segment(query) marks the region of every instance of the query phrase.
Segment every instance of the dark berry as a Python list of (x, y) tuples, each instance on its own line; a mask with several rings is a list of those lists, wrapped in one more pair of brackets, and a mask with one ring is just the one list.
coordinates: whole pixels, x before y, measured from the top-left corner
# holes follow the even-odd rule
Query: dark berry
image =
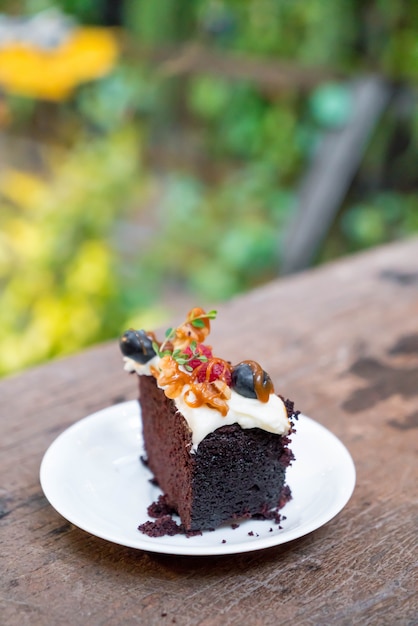
[[(258, 395), (256, 394), (254, 375), (255, 377), (254, 368), (249, 363), (243, 362), (233, 367), (232, 372), (232, 388), (239, 394), (245, 397), (257, 399)], [(269, 375), (263, 369), (263, 377), (262, 386), (265, 387), (272, 384)]]
[(136, 330), (130, 329), (124, 333), (120, 340), (120, 348), (123, 355), (130, 358), (139, 363), (144, 364), (154, 357), (156, 353), (152, 345), (152, 338), (149, 337), (144, 330)]

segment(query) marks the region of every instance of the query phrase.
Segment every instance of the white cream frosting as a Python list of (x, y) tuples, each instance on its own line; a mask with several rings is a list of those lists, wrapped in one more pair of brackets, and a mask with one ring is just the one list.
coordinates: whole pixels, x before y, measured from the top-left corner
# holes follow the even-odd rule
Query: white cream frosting
[(285, 405), (281, 399), (273, 393), (265, 403), (255, 399), (244, 397), (231, 389), (231, 397), (227, 402), (229, 409), (227, 414), (224, 418), (219, 411), (204, 405), (197, 408), (190, 407), (184, 400), (184, 393), (190, 388), (186, 384), (181, 395), (174, 399), (176, 407), (185, 418), (192, 432), (192, 438), (193, 448), (196, 449), (199, 443), (211, 432), (222, 426), (238, 423), (243, 429), (258, 428), (276, 434), (283, 435), (289, 433), (290, 426)]
[(135, 372), (139, 375), (152, 375), (151, 368), (152, 367), (158, 368), (160, 358), (156, 355), (144, 364), (139, 363), (128, 357), (123, 357), (124, 365), (124, 370), (131, 373)]

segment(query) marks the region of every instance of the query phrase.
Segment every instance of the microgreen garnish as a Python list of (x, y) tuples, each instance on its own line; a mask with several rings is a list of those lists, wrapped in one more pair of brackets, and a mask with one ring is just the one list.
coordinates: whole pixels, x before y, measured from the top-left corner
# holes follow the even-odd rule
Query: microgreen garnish
[[(165, 341), (159, 346), (157, 342), (153, 342), (153, 348), (157, 355), (161, 358), (169, 354), (178, 364), (183, 366), (188, 371), (192, 371), (193, 369), (190, 365), (191, 360), (198, 360), (201, 362), (207, 362), (208, 358), (203, 354), (201, 354), (196, 341), (192, 340), (189, 346), (191, 354), (185, 352), (180, 349), (171, 350), (166, 347), (168, 343), (175, 339), (177, 330), (177, 328), (168, 328), (165, 333)], [(188, 324), (190, 324), (196, 328), (205, 328), (205, 319), (215, 319), (217, 314), (217, 310), (212, 310), (207, 313), (202, 312), (194, 317), (187, 318), (181, 326)]]
[(164, 345), (163, 343), (160, 347), (157, 342), (153, 341), (152, 345), (154, 350), (157, 355), (161, 358), (167, 355), (171, 355), (171, 350), (165, 349), (164, 350)]
[(188, 322), (193, 326), (197, 328), (204, 328), (205, 324), (204, 320), (207, 319), (215, 319), (217, 314), (217, 310), (213, 310), (206, 313), (198, 316), (194, 318), (188, 319)]

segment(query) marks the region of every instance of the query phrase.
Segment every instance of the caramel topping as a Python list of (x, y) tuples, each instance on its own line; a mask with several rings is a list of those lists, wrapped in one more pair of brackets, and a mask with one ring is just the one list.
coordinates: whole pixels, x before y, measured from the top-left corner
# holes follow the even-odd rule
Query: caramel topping
[(246, 360), (241, 362), (248, 365), (251, 369), (253, 376), (254, 386), (254, 390), (256, 394), (258, 399), (262, 402), (268, 402), (270, 394), (274, 392), (274, 387), (272, 382), (268, 374), (265, 378), (265, 373), (261, 366), (257, 362), (250, 360)]
[(197, 408), (205, 404), (209, 407), (218, 410), (224, 418), (228, 412), (228, 406), (227, 401), (230, 397), (231, 394), (230, 389), (226, 384), (219, 380), (209, 384), (208, 382), (191, 384), (190, 389), (188, 389), (184, 395), (184, 399), (187, 405), (193, 408)]
[[(197, 343), (203, 343), (210, 331), (210, 320), (207, 318), (202, 316), (206, 315), (203, 309), (196, 307), (189, 311), (186, 321), (180, 326), (176, 328), (174, 343), (177, 348), (183, 349), (189, 345), (194, 341)], [(196, 325), (196, 319), (199, 319), (199, 326)]]
[(177, 363), (170, 355), (166, 355), (161, 360), (159, 364), (159, 370), (152, 368), (152, 374), (156, 377), (158, 385), (164, 388), (164, 391), (167, 397), (173, 399), (177, 397), (181, 394), (183, 387), (189, 380), (189, 375), (181, 371)]
[[(203, 309), (195, 307), (188, 314), (184, 323), (174, 329), (169, 329), (166, 334), (166, 340), (157, 348), (157, 353), (161, 358), (158, 368), (152, 367), (151, 372), (168, 398), (175, 399), (183, 393), (186, 404), (192, 408), (197, 408), (203, 405), (216, 409), (225, 417), (229, 410), (228, 401), (231, 397), (232, 367), (230, 363), (222, 359), (214, 357), (209, 358), (198, 347), (206, 338), (210, 331), (210, 320), (215, 317), (217, 311), (210, 311), (207, 315)], [(242, 361), (250, 368), (252, 375), (252, 381), (247, 381), (251, 386), (251, 397), (255, 396), (263, 403), (268, 402), (270, 394), (274, 391), (270, 377), (266, 374), (258, 363), (254, 361)], [(194, 360), (200, 360), (201, 364), (192, 368), (188, 363)], [(156, 342), (155, 336), (150, 334), (151, 338)]]
[(205, 404), (210, 407), (219, 410), (221, 414), (225, 417), (228, 411), (228, 406), (226, 401), (230, 398), (230, 388), (228, 384), (231, 380), (230, 365), (222, 359), (214, 357), (205, 362), (193, 370), (190, 377), (190, 393), (185, 396), (186, 403), (193, 408)]
[[(157, 380), (159, 386), (164, 388), (165, 393), (169, 398), (173, 399), (181, 395), (184, 385), (190, 385), (184, 396), (185, 402), (192, 408), (197, 408), (203, 405), (216, 409), (225, 417), (228, 412), (227, 402), (231, 394), (227, 381), (230, 380), (230, 365), (222, 359), (213, 358), (198, 367), (190, 374), (181, 370), (177, 362), (169, 355), (164, 355), (159, 364), (159, 369), (154, 368), (150, 370)], [(214, 379), (210, 380), (213, 373)], [(218, 372), (214, 373), (217, 367)]]
[(201, 363), (202, 364), (195, 368), (191, 374), (191, 379), (194, 383), (197, 380), (201, 382), (211, 382), (214, 380), (222, 380), (223, 382), (227, 382), (231, 380), (231, 367), (229, 363), (223, 359), (217, 357), (213, 357), (208, 360)]

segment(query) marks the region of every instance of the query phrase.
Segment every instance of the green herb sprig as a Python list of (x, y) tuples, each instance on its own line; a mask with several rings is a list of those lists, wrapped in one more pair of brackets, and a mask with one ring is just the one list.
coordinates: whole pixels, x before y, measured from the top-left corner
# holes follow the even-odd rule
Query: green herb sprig
[[(190, 355), (184, 352), (180, 349), (171, 350), (166, 348), (166, 345), (175, 338), (178, 326), (173, 328), (168, 328), (165, 332), (165, 341), (159, 346), (157, 342), (153, 342), (153, 348), (157, 355), (161, 358), (168, 355), (172, 357), (178, 364), (183, 366), (188, 371), (192, 371), (193, 369), (190, 365), (191, 361), (196, 359), (203, 363), (208, 361), (207, 357), (199, 352), (196, 340), (192, 341), (189, 346), (191, 351)], [(182, 325), (189, 323), (196, 328), (202, 328), (205, 326), (204, 319), (215, 319), (217, 314), (217, 310), (211, 310), (211, 311), (186, 320)]]

